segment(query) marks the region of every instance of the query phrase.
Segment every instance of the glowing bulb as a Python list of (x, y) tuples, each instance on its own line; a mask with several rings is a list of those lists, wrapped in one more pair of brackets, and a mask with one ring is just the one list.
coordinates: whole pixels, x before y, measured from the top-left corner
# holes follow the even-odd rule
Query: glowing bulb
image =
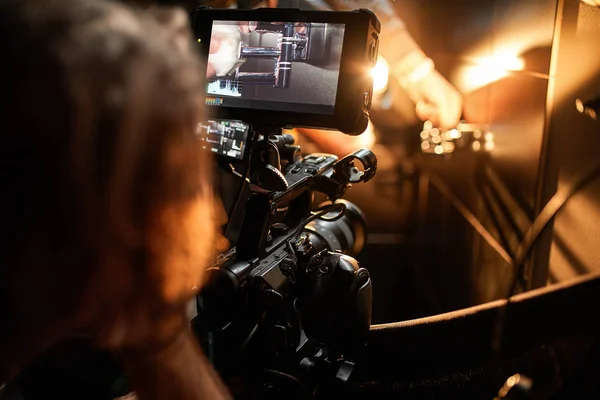
[(478, 141), (476, 141), (472, 143), (472, 147), (474, 151), (479, 151), (481, 148), (481, 143)]
[(457, 139), (461, 137), (462, 136), (461, 132), (457, 129), (452, 129), (449, 133), (450, 138), (455, 139)]
[(441, 154), (444, 153), (444, 148), (440, 145), (439, 145), (434, 148), (434, 152), (437, 154)]
[(438, 136), (440, 134), (439, 129), (435, 128), (434, 128), (432, 129), (431, 130), (431, 136)]
[(375, 66), (371, 69), (371, 74), (373, 81), (373, 93), (381, 93), (385, 91), (388, 87), (389, 75), (389, 65), (385, 59), (380, 56)]
[(486, 151), (492, 151), (495, 147), (495, 143), (491, 141), (487, 141), (484, 146)]
[(424, 122), (423, 129), (424, 130), (428, 131), (432, 129), (433, 127), (433, 123), (429, 120), (428, 120)]
[(442, 140), (440, 136), (433, 136), (431, 139), (432, 142), (438, 144), (436, 143), (440, 143)]
[(446, 153), (450, 153), (454, 151), (455, 149), (455, 144), (451, 142), (446, 142), (442, 143), (442, 145), (443, 148)]
[(422, 131), (420, 135), (421, 138), (423, 139), (427, 139), (429, 136), (429, 132), (427, 131)]
[(424, 150), (426, 150), (430, 148), (430, 143), (426, 141), (423, 141), (421, 144), (421, 148)]
[(494, 136), (493, 133), (489, 132), (487, 133), (486, 133), (484, 137), (486, 142), (490, 142), (494, 140)]

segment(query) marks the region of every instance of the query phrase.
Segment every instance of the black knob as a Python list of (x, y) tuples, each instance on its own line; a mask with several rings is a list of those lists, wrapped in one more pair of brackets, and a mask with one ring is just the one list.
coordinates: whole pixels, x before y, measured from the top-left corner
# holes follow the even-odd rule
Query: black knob
[(274, 237), (279, 237), (284, 235), (288, 233), (288, 226), (283, 223), (276, 223), (271, 226), (270, 230), (270, 234)]
[(316, 364), (314, 360), (313, 359), (309, 357), (304, 357), (300, 362), (300, 367), (305, 370), (310, 370), (314, 368), (315, 368)]
[(258, 185), (263, 188), (270, 191), (284, 191), (287, 189), (288, 185), (287, 181), (283, 174), (280, 171), (280, 170), (269, 164), (266, 164), (256, 172), (255, 179)]

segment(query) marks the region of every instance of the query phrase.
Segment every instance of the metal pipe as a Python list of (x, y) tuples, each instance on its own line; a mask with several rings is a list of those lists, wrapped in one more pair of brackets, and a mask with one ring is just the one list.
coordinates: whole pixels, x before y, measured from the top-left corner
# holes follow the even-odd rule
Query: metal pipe
[(293, 59), (293, 50), (294, 42), (288, 39), (294, 37), (294, 23), (288, 22), (284, 25), (282, 34), (281, 49), (281, 54), (277, 62), (275, 70), (275, 86), (278, 87), (285, 88), (289, 86), (291, 74), (291, 63)]
[(281, 50), (276, 48), (262, 47), (255, 47), (243, 46), (240, 50), (240, 59), (259, 58), (278, 58), (281, 54)]
[(275, 84), (275, 74), (268, 72), (238, 72), (236, 78), (239, 81), (244, 83), (269, 84)]

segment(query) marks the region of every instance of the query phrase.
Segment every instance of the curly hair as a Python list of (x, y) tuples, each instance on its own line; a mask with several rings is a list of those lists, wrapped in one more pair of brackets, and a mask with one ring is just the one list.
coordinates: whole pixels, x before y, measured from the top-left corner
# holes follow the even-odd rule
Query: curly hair
[(3, 56), (3, 72), (0, 76), (0, 120), (3, 127), (0, 176), (0, 222), (7, 233), (0, 252), (0, 369), (18, 364), (68, 333), (83, 331), (92, 335), (105, 346), (121, 346), (166, 338), (174, 328), (169, 325), (170, 315), (179, 315), (202, 282), (203, 265), (210, 255), (214, 228), (210, 183), (210, 156), (202, 151), (194, 134), (201, 117), (204, 81), (187, 33), (187, 16), (182, 12), (149, 13), (109, 1), (63, 0), (7, 0), (0, 2), (0, 52)]

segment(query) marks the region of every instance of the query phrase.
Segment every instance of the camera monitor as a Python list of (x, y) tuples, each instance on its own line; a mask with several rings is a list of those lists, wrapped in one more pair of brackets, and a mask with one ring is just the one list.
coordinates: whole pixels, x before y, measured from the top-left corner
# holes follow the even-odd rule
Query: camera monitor
[(194, 29), (205, 66), (207, 83), (206, 102), (213, 117), (221, 119), (237, 119), (253, 125), (278, 129), (298, 126), (337, 129), (350, 134), (360, 134), (366, 129), (372, 94), (372, 81), (369, 72), (376, 62), (379, 24), (372, 12), (362, 10), (351, 12), (317, 11), (304, 11), (292, 9), (226, 10), (199, 8), (194, 15)]
[(209, 150), (218, 155), (225, 156), (240, 160), (243, 160), (248, 138), (249, 129), (249, 125), (240, 121), (222, 120), (212, 119), (198, 124), (196, 133), (200, 140), (203, 148)]

